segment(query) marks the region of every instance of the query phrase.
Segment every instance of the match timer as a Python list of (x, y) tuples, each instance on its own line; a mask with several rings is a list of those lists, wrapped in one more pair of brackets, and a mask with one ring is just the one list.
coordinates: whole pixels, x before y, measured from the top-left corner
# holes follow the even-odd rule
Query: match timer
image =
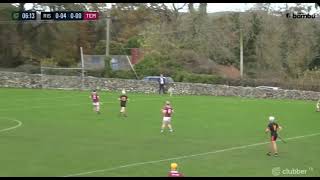
[(37, 15), (35, 11), (23, 11), (21, 12), (13, 12), (12, 15), (12, 19), (15, 20), (25, 21), (26, 20), (35, 20), (37, 19)]

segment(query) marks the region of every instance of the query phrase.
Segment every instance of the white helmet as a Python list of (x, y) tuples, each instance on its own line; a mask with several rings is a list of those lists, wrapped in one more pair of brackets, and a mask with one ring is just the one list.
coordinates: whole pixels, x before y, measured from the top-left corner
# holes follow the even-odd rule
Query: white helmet
[(275, 121), (275, 117), (271, 116), (269, 116), (269, 121), (271, 122)]

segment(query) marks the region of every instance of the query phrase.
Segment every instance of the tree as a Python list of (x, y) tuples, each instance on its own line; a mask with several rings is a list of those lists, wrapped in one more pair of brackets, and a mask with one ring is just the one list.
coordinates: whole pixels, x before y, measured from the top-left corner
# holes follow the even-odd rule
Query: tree
[(199, 7), (199, 11), (201, 16), (206, 16), (207, 14), (207, 3), (200, 3)]
[(195, 13), (194, 4), (195, 3), (188, 3), (188, 9), (190, 14), (191, 12), (191, 14)]

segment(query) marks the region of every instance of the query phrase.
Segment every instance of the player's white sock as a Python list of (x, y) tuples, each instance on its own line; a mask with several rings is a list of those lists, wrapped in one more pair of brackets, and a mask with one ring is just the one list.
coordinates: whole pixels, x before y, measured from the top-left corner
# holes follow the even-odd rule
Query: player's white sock
[(171, 129), (168, 131), (173, 132), (173, 129)]
[(160, 132), (163, 133), (164, 130), (162, 128)]

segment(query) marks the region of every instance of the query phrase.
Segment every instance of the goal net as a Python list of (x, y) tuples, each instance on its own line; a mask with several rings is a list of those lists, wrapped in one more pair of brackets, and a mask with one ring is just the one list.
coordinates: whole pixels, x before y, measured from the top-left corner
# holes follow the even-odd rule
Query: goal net
[[(85, 79), (85, 72), (83, 68), (79, 68), (75, 67), (73, 68), (53, 67), (42, 66), (40, 67), (41, 77), (41, 84), (42, 88), (46, 88), (65, 89), (85, 89), (85, 83), (84, 85)], [(68, 78), (64, 77), (68, 76)]]

